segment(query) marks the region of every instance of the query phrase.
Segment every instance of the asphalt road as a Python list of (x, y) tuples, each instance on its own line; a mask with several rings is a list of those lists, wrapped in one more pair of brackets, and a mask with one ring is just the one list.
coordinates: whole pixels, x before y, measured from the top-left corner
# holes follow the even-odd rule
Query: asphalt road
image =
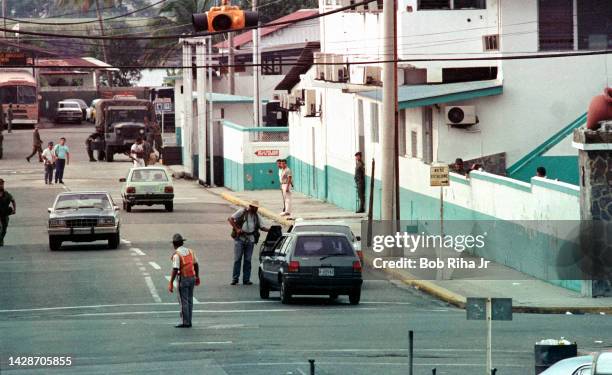
[[(41, 134), (45, 141), (66, 136), (74, 157), (66, 171), (65, 186), (44, 186), (41, 164), (25, 162), (31, 139), (30, 130), (5, 134), (4, 159), (0, 160), (0, 175), (18, 202), (18, 214), (12, 217), (6, 244), (0, 252), (0, 373), (5, 374), (253, 374), (309, 374), (308, 359), (316, 359), (316, 374), (408, 374), (408, 330), (415, 331), (415, 374), (431, 374), (431, 368), (437, 368), (439, 374), (482, 374), (484, 370), (485, 324), (480, 321), (466, 321), (465, 312), (446, 305), (413, 289), (386, 280), (366, 281), (360, 306), (350, 306), (345, 296), (332, 303), (320, 298), (300, 298), (292, 305), (281, 305), (275, 292), (269, 301), (260, 301), (257, 286), (231, 286), (232, 244), (226, 219), (235, 208), (190, 181), (176, 181), (175, 213), (168, 213), (156, 208), (135, 208), (132, 213), (122, 212), (122, 244), (118, 250), (107, 250), (104, 244), (69, 244), (57, 252), (49, 252), (46, 234), (47, 210), (56, 194), (65, 190), (108, 190), (120, 202), (118, 179), (126, 175), (131, 163), (121, 158), (113, 163), (89, 163), (85, 154), (84, 139), (93, 127), (85, 125), (42, 129)], [(516, 314), (512, 322), (495, 322), (493, 330), (493, 360), (499, 375), (523, 375), (533, 373), (533, 345), (539, 339), (564, 337), (577, 341), (581, 350), (611, 348), (612, 319), (598, 315), (540, 315)], [(176, 296), (166, 291), (172, 250), (169, 242), (174, 232), (182, 233), (200, 258), (203, 284), (195, 291), (194, 324), (193, 329), (175, 329), (179, 314)], [(71, 356), (71, 367), (43, 367), (9, 366), (9, 360), (19, 356)]]

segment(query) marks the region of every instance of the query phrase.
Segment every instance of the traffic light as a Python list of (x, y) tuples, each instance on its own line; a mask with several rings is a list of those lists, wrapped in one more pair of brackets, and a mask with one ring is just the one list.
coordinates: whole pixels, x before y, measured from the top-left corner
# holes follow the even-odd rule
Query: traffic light
[(213, 32), (219, 31), (238, 30), (248, 27), (257, 26), (259, 20), (259, 16), (258, 12), (248, 11), (242, 11), (238, 6), (225, 5), (217, 7), (212, 7), (208, 12), (195, 14), (192, 15), (192, 20), (193, 26), (196, 32), (206, 31)]

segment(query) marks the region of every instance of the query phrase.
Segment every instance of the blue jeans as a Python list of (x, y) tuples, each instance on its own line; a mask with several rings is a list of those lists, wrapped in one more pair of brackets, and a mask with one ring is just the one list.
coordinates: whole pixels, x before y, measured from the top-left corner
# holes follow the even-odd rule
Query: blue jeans
[[(232, 280), (238, 282), (240, 275), (241, 262), (243, 263), (243, 283), (250, 281), (251, 271), (251, 260), (253, 252), (254, 247), (254, 243), (249, 241), (245, 241), (237, 238), (234, 242), (234, 260)], [(245, 261), (242, 261), (243, 256)]]
[(63, 182), (64, 169), (65, 167), (66, 159), (57, 159), (56, 162), (56, 172), (55, 181), (56, 183), (61, 182)]
[(192, 325), (193, 299), (193, 295), (195, 284), (195, 277), (188, 278), (180, 278), (178, 283), (179, 287), (179, 299), (181, 307), (181, 314), (182, 324), (187, 325)]
[(45, 183), (51, 184), (53, 181), (53, 172), (54, 168), (53, 164), (45, 164), (44, 169), (45, 167)]

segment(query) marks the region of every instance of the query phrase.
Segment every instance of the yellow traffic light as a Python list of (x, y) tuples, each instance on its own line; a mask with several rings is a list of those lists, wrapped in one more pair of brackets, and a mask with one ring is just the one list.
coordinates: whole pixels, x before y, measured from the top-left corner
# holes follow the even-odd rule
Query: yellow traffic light
[(192, 15), (192, 22), (196, 32), (206, 31), (213, 32), (218, 31), (239, 30), (245, 27), (257, 26), (259, 19), (258, 12), (248, 11), (242, 11), (238, 6), (225, 5), (217, 7), (212, 7), (208, 12), (195, 14)]

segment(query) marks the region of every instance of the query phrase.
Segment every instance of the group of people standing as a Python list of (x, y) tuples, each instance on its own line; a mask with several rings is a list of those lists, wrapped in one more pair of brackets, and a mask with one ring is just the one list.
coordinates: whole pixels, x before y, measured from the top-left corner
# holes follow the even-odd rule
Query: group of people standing
[[(43, 151), (42, 146), (43, 142), (41, 138), (38, 125), (36, 125), (33, 134), (33, 140), (32, 151), (30, 155), (25, 158), (29, 163), (31, 158), (38, 154), (39, 163), (44, 163), (44, 174), (45, 184), (53, 184), (53, 182), (63, 184), (64, 171), (70, 160), (70, 152), (69, 148), (66, 144), (66, 137), (61, 137), (58, 143), (48, 142), (47, 146)], [(55, 173), (55, 180), (54, 177), (54, 171)]]
[(147, 130), (147, 138), (138, 137), (135, 142), (131, 147), (129, 155), (133, 162), (134, 167), (142, 167), (155, 164), (157, 161), (162, 159), (163, 143), (161, 132), (161, 128), (156, 121), (150, 121), (149, 117), (145, 116), (144, 121), (145, 127)]

